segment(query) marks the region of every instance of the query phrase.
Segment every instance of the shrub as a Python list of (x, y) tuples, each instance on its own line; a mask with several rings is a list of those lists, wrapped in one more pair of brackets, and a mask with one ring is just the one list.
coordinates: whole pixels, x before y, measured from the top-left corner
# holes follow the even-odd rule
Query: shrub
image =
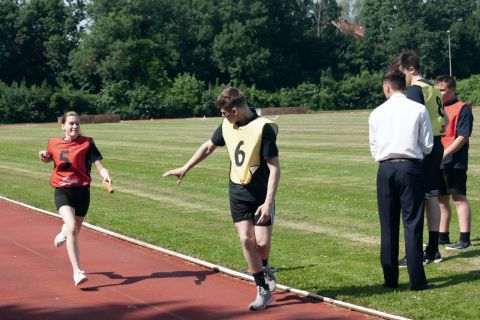
[(165, 102), (165, 116), (170, 117), (190, 117), (194, 115), (194, 109), (202, 104), (202, 97), (205, 89), (205, 85), (203, 81), (197, 80), (195, 76), (185, 73), (177, 76), (174, 81), (173, 86), (167, 90), (164, 100)]
[(338, 92), (336, 98), (336, 103), (337, 109), (358, 109), (373, 108), (385, 101), (384, 100), (382, 86), (382, 79), (383, 77), (381, 73), (374, 73), (372, 74), (367, 71), (363, 71), (360, 75), (352, 76), (346, 78), (338, 84)]
[(164, 106), (161, 101), (161, 98), (157, 95), (155, 91), (151, 90), (145, 86), (141, 85), (137, 85), (134, 89), (127, 91), (126, 95), (129, 101), (128, 108), (121, 113), (123, 119), (144, 119), (159, 118), (163, 116)]
[(34, 85), (28, 88), (24, 81), (19, 84), (14, 82), (11, 86), (7, 86), (4, 82), (0, 82), (0, 123), (15, 123), (52, 121), (54, 117), (49, 107), (50, 96), (52, 95), (52, 90), (45, 82), (40, 86)]
[(480, 106), (480, 75), (474, 75), (467, 79), (457, 81), (457, 85), (456, 92), (459, 99), (464, 101), (474, 106)]

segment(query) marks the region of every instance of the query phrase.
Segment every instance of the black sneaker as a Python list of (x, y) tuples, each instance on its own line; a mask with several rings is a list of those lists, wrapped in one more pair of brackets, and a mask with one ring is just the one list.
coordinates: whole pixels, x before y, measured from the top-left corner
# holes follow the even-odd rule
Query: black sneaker
[(467, 241), (460, 241), (457, 243), (452, 245), (446, 246), (446, 249), (449, 250), (461, 250), (466, 249), (472, 246), (470, 241), (466, 242)]
[(451, 244), (451, 242), (449, 238), (445, 239), (439, 239), (439, 240), (438, 244), (441, 245), (446, 245)]
[(422, 286), (418, 287), (410, 288), (410, 290), (416, 291), (429, 290), (437, 288), (437, 285), (431, 283), (427, 283)]
[(407, 260), (406, 255), (405, 257), (399, 260), (398, 265), (399, 268), (406, 268), (407, 266)]
[(424, 265), (432, 263), (438, 263), (442, 261), (444, 261), (443, 260), (439, 251), (438, 251), (433, 255), (427, 254), (427, 253), (426, 249), (423, 253), (423, 263)]

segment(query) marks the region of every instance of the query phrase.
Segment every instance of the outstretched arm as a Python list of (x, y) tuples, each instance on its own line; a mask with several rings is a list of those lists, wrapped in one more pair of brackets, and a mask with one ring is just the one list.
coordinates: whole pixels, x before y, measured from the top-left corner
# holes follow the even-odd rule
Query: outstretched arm
[(167, 171), (163, 175), (163, 177), (172, 176), (177, 176), (179, 186), (187, 172), (210, 155), (212, 153), (213, 153), (217, 146), (213, 144), (213, 143), (210, 139), (204, 143), (198, 149), (187, 163), (181, 167)]

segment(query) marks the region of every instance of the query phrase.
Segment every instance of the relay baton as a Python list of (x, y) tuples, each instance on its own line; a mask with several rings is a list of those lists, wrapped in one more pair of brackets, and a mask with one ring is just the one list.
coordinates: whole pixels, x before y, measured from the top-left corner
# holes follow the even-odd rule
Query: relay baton
[(103, 183), (104, 188), (110, 193), (113, 193), (114, 191), (114, 189), (113, 189), (111, 184), (109, 182), (105, 181)]

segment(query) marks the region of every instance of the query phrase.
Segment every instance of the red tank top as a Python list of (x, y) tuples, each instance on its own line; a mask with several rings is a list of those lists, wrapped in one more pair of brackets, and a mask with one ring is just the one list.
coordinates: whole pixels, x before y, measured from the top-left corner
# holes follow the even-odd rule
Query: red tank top
[(444, 147), (445, 148), (452, 144), (456, 137), (456, 132), (458, 120), (461, 111), (464, 106), (469, 107), (468, 105), (461, 101), (458, 101), (452, 105), (444, 106), (444, 111), (447, 113), (449, 121), (446, 127), (446, 131), (445, 135), (440, 138)]
[(69, 142), (57, 137), (51, 138), (48, 142), (48, 151), (54, 162), (54, 166), (50, 180), (50, 185), (53, 187), (64, 187), (64, 188), (89, 185), (91, 181), (90, 173), (91, 163), (87, 157), (91, 143), (91, 139), (89, 137), (79, 136), (76, 140)]

